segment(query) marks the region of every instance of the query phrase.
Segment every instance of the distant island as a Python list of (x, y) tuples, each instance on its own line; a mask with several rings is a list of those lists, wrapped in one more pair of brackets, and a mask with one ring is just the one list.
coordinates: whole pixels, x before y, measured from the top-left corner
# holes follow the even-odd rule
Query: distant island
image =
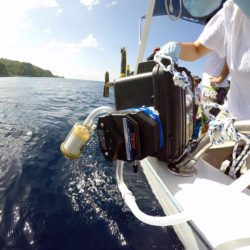
[(15, 61), (3, 58), (0, 58), (0, 77), (4, 77), (8, 76), (10, 77), (15, 76), (19, 76), (38, 77), (59, 77), (52, 74), (51, 71), (42, 69), (30, 63)]

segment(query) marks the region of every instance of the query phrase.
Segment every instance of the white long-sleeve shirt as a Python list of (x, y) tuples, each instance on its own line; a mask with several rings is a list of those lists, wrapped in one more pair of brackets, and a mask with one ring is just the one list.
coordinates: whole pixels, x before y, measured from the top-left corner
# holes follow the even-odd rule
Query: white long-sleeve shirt
[(226, 57), (230, 73), (231, 79), (230, 89), (228, 95), (226, 106), (235, 116), (241, 119), (250, 119), (250, 21), (232, 0), (225, 1), (223, 8), (208, 22), (199, 38), (200, 43), (206, 47), (217, 52), (221, 59), (222, 58)]

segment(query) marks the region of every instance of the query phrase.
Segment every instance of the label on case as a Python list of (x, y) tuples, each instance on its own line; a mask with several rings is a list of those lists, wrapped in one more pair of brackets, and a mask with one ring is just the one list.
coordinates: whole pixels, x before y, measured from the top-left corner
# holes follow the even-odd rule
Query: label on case
[(123, 124), (124, 135), (125, 143), (126, 152), (127, 160), (130, 161), (132, 160), (132, 155), (131, 138), (129, 124), (128, 120), (127, 118), (123, 118), (122, 120)]

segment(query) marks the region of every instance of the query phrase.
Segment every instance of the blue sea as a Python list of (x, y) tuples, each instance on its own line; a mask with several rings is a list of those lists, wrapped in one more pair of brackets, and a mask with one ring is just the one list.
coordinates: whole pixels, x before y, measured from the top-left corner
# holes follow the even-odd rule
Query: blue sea
[[(83, 153), (83, 157), (77, 160), (66, 159), (60, 152), (60, 144), (65, 138), (75, 122), (83, 121), (92, 110), (103, 105), (114, 106), (114, 100), (112, 90), (110, 98), (103, 98), (103, 83), (101, 82), (55, 78), (39, 78), (11, 77), (9, 78), (0, 78), (0, 220), (0, 249), (17, 249), (24, 250), (35, 249), (68, 250), (131, 249), (184, 249), (171, 227), (157, 227), (146, 225), (136, 219), (125, 205), (116, 186), (115, 173), (115, 165), (105, 161), (100, 152), (96, 131)], [(143, 211), (152, 215), (163, 215), (163, 211), (154, 196), (141, 170), (137, 174), (133, 173), (132, 166), (126, 164), (125, 175), (125, 181), (136, 197), (138, 204)]]

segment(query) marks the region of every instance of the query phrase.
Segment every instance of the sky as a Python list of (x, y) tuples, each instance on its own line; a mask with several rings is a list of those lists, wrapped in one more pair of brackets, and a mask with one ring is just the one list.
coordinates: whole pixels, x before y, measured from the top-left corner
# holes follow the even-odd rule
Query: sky
[[(53, 74), (73, 79), (80, 79), (104, 81), (104, 72), (109, 71), (111, 80), (120, 76), (120, 68), (121, 56), (120, 51), (121, 47), (125, 46), (127, 51), (127, 62), (130, 66), (131, 71), (134, 69), (139, 48), (139, 18), (146, 14), (148, 6), (148, 1), (144, 0), (0, 0), (0, 58), (6, 58), (25, 62), (29, 62), (41, 68), (50, 70)], [(203, 30), (203, 26), (180, 20), (176, 22), (171, 21), (167, 16), (153, 17), (151, 25), (144, 58), (150, 55), (156, 46), (160, 47), (170, 41), (189, 42), (195, 41)], [(205, 60), (205, 57), (195, 62), (187, 63), (179, 60), (179, 66), (184, 66), (190, 70), (193, 74), (201, 76)]]

